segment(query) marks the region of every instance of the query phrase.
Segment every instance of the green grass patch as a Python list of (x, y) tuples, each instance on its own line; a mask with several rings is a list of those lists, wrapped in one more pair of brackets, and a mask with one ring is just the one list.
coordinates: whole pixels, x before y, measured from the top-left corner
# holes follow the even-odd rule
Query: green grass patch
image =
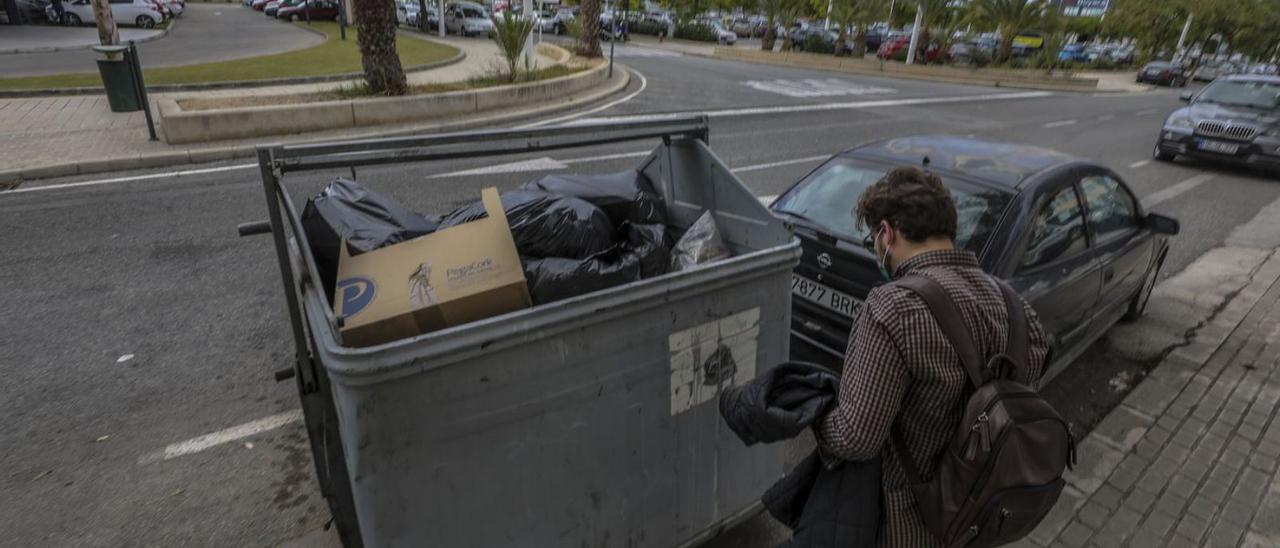
[[(182, 66), (144, 69), (145, 80), (148, 85), (204, 83), (318, 76), (358, 72), (363, 71), (354, 27), (348, 27), (346, 41), (340, 40), (337, 22), (314, 22), (309, 28), (324, 33), (327, 38), (324, 43), (310, 48), (288, 52), (234, 60)], [(75, 87), (98, 87), (102, 85), (100, 76), (95, 72), (0, 79), (0, 89), (12, 90)], [(458, 50), (450, 46), (400, 35), (396, 40), (403, 67), (411, 67), (449, 59), (456, 55)], [(293, 23), (306, 28), (305, 22)], [(252, 47), (251, 42), (247, 42), (245, 47)]]

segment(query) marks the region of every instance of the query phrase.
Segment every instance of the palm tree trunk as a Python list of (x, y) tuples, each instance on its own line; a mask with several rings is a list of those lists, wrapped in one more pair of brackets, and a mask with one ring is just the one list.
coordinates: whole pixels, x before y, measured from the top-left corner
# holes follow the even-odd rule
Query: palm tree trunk
[[(119, 45), (119, 34), (117, 26), (114, 20), (110, 5), (107, 0), (93, 0), (91, 5), (100, 42), (103, 45)], [(107, 59), (117, 59), (119, 54), (108, 54)]]
[(776, 23), (772, 15), (770, 15), (767, 22), (768, 26), (762, 37), (761, 46), (763, 51), (772, 51), (775, 45), (776, 39)]
[(835, 41), (834, 48), (834, 55), (837, 57), (843, 57), (847, 55), (845, 49), (848, 40), (847, 31), (843, 29), (841, 29), (838, 34), (837, 40)]
[(369, 92), (376, 94), (395, 96), (407, 94), (407, 82), (396, 47), (397, 25), (393, 3), (383, 0), (355, 0), (353, 4), (358, 45), (362, 55), (362, 64)]
[(865, 26), (859, 25), (855, 37), (855, 41), (852, 50), (852, 56), (859, 59), (863, 58), (866, 54), (866, 30)]
[(1002, 33), (1002, 37), (997, 54), (997, 61), (1004, 64), (1010, 60), (1014, 37), (1012, 33), (1007, 32)]
[(598, 57), (602, 55), (599, 41), (600, 37), (600, 0), (582, 0), (580, 13), (581, 19), (581, 32), (577, 47), (577, 54), (586, 57)]

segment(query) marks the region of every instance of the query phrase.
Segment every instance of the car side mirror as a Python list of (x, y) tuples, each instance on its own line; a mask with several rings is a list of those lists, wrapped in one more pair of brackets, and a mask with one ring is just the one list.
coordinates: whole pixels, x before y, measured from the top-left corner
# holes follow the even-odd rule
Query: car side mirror
[(1180, 231), (1180, 222), (1170, 217), (1154, 213), (1150, 213), (1145, 218), (1146, 224), (1152, 231), (1158, 234), (1171, 235), (1177, 235)]
[(1191, 102), (1193, 96), (1193, 92), (1185, 92), (1180, 95), (1180, 100), (1184, 102)]

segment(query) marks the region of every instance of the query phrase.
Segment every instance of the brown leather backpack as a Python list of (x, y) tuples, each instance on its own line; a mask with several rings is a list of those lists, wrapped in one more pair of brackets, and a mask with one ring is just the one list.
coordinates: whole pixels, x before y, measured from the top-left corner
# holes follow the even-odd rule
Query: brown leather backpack
[(949, 547), (981, 548), (998, 546), (1015, 541), (1031, 533), (1055, 504), (1065, 484), (1061, 476), (1066, 469), (1075, 465), (1075, 444), (1066, 421), (1029, 384), (1027, 363), (1029, 340), (1027, 318), (1020, 299), (1012, 289), (998, 280), (1009, 314), (1009, 341), (1004, 353), (988, 358), (984, 367), (975, 343), (955, 304), (940, 285), (926, 277), (914, 274), (894, 283), (921, 296), (956, 351), (974, 388), (952, 441), (939, 458), (930, 475), (923, 475), (907, 448), (901, 432), (895, 427), (890, 436), (907, 474), (922, 517), (929, 530)]

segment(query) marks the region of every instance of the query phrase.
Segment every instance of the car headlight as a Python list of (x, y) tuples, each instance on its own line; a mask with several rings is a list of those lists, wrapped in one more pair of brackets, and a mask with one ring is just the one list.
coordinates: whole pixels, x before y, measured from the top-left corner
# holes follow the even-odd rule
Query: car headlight
[(1194, 127), (1193, 119), (1185, 114), (1176, 114), (1171, 116), (1166, 123), (1166, 127), (1175, 128), (1190, 128)]

